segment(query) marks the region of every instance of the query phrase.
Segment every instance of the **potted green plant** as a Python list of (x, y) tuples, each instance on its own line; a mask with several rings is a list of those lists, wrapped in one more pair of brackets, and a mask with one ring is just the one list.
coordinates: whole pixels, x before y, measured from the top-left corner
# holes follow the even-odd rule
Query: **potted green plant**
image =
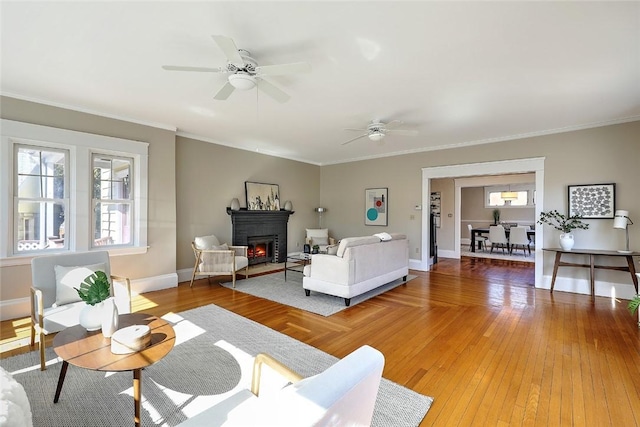
[(319, 252), (319, 245), (313, 245), (312, 248), (312, 254), (318, 254)]
[(563, 232), (560, 236), (560, 245), (563, 250), (571, 250), (574, 243), (574, 238), (572, 232), (575, 229), (589, 229), (589, 224), (583, 222), (581, 216), (577, 215), (570, 216), (559, 213), (556, 209), (548, 212), (542, 212), (538, 221), (539, 224), (547, 224)]
[(74, 288), (77, 292), (80, 298), (87, 304), (80, 313), (80, 324), (89, 331), (99, 330), (102, 326), (103, 310), (103, 302), (110, 297), (110, 284), (107, 275), (102, 271), (96, 271), (85, 278), (78, 288)]
[(636, 313), (637, 311), (638, 315), (638, 328), (640, 328), (640, 309), (639, 311), (640, 305), (640, 294), (637, 294), (628, 304), (628, 308), (632, 315)]
[(494, 225), (498, 225), (500, 220), (500, 210), (498, 209), (494, 209), (492, 212), (493, 219), (494, 221)]

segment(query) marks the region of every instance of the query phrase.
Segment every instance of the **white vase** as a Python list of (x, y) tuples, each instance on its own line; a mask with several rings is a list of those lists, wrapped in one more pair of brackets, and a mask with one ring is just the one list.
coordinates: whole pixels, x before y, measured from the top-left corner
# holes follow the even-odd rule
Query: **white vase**
[(105, 338), (110, 338), (113, 334), (118, 328), (118, 317), (119, 315), (117, 307), (115, 303), (115, 299), (112, 297), (105, 301), (102, 316), (102, 333)]
[(574, 245), (574, 238), (573, 234), (569, 233), (561, 233), (559, 242), (562, 249), (566, 251), (570, 251), (573, 247)]
[(238, 211), (240, 208), (239, 200), (237, 198), (233, 198), (230, 204), (230, 209), (234, 211)]
[(290, 201), (286, 201), (284, 205), (284, 209), (287, 211), (292, 211), (293, 209), (292, 202)]
[(84, 308), (80, 311), (79, 324), (89, 331), (95, 331), (100, 329), (102, 325), (102, 316), (104, 304), (105, 303), (101, 302), (100, 303), (93, 305), (86, 304)]

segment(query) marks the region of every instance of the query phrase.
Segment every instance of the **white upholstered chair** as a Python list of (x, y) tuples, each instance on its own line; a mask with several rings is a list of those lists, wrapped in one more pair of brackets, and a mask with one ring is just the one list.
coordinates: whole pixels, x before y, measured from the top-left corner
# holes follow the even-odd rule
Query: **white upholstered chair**
[[(251, 390), (243, 389), (210, 408), (181, 423), (179, 427), (246, 426), (277, 426), (281, 427), (342, 426), (367, 427), (371, 425), (372, 417), (384, 365), (384, 356), (377, 349), (364, 345), (317, 375), (303, 379), (297, 374), (267, 355), (258, 355), (255, 360)], [(292, 384), (268, 393), (260, 394), (261, 366), (264, 364), (268, 365)]]
[(491, 242), (491, 254), (493, 251), (494, 247), (502, 247), (504, 254), (505, 250), (509, 248), (509, 242), (506, 236), (506, 233), (504, 227), (500, 225), (495, 226), (489, 226), (489, 239)]
[(336, 240), (329, 236), (328, 229), (324, 228), (325, 229), (306, 229), (306, 244), (312, 246), (317, 245), (319, 246), (319, 250), (323, 252), (327, 251), (327, 247), (336, 244)]
[(527, 255), (526, 249), (531, 255), (530, 242), (527, 233), (528, 227), (522, 226), (510, 227), (509, 245), (510, 247), (510, 255), (516, 247), (522, 247), (523, 252), (526, 257)]
[[(486, 245), (488, 238), (485, 236), (477, 235), (475, 239), (476, 243), (479, 243), (482, 249), (486, 251)], [(473, 241), (471, 240), (472, 234), (472, 230), (473, 228), (471, 224), (467, 225), (470, 235), (470, 241)], [(470, 244), (469, 250), (472, 250), (471, 243)]]
[(225, 243), (221, 245), (215, 235), (208, 236), (196, 237), (192, 243), (192, 248), (194, 252), (195, 260), (190, 286), (192, 286), (196, 276), (205, 276), (209, 277), (213, 276), (226, 275), (232, 276), (232, 286), (235, 287), (236, 279), (236, 272), (244, 269), (245, 280), (248, 276), (248, 246), (230, 246)]
[(110, 271), (109, 253), (105, 251), (92, 251), (90, 252), (68, 253), (42, 256), (33, 258), (31, 262), (32, 276), (32, 286), (30, 290), (31, 304), (31, 346), (35, 346), (35, 335), (39, 334), (39, 345), (41, 370), (46, 369), (45, 358), (45, 336), (79, 324), (80, 311), (87, 305), (79, 296), (75, 290), (86, 277), (96, 271), (103, 271), (111, 280), (110, 291), (115, 300), (119, 313), (131, 313), (131, 295), (129, 279), (112, 275)]

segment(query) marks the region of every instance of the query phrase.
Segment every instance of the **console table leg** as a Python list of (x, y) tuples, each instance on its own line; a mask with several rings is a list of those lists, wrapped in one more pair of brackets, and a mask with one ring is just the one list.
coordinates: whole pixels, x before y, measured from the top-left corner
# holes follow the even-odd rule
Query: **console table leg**
[(594, 298), (595, 296), (595, 255), (589, 255), (590, 261), (590, 280), (591, 294)]
[(134, 423), (136, 427), (140, 427), (141, 423), (140, 409), (141, 405), (141, 369), (133, 369), (133, 383), (134, 405)]
[(66, 374), (69, 363), (67, 361), (63, 361), (56, 390), (54, 398), (54, 403), (57, 403), (59, 400), (59, 398), (62, 388)]
[(553, 291), (557, 275), (559, 265), (562, 252), (556, 252), (554, 266), (553, 270), (551, 286), (550, 290), (551, 294)]
[(631, 275), (634, 286), (635, 286), (636, 293), (637, 295), (639, 291), (638, 288), (638, 277), (636, 276), (636, 272), (634, 264), (633, 257), (631, 256), (626, 256), (626, 258), (628, 265), (629, 271)]

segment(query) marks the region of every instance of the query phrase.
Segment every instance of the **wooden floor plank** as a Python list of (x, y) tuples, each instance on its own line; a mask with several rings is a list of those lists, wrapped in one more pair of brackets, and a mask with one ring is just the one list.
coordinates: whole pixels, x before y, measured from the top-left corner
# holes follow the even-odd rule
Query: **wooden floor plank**
[[(134, 311), (160, 315), (174, 313), (213, 303), (339, 357), (364, 344), (369, 344), (381, 350), (385, 356), (384, 377), (436, 399), (422, 425), (470, 425), (548, 426), (567, 425), (638, 426), (640, 422), (640, 333), (635, 320), (626, 309), (626, 302), (608, 299), (532, 288), (535, 264), (465, 258), (460, 260), (440, 259), (431, 272), (412, 272), (419, 277), (402, 286), (329, 317), (320, 316), (219, 286), (229, 278), (196, 280), (192, 288), (184, 282), (176, 288), (147, 293), (136, 297), (133, 303)], [(29, 318), (0, 322), (0, 358), (29, 351)], [(46, 345), (51, 345), (54, 335), (46, 337)]]

